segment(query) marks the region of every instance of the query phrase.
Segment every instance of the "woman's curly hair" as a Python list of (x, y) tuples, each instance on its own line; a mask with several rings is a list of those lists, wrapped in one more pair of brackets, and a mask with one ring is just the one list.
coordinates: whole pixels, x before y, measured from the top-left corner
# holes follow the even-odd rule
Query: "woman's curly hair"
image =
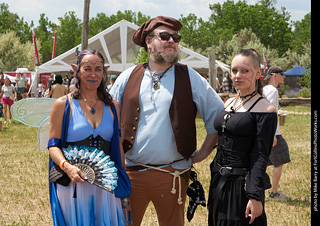
[[(75, 75), (75, 87), (73, 93), (73, 98), (78, 99), (80, 98), (81, 92), (80, 88), (81, 86), (81, 82), (79, 76), (80, 68), (83, 57), (87, 55), (95, 55), (99, 56), (102, 60), (103, 66), (105, 62), (103, 55), (100, 52), (93, 49), (87, 49), (82, 51), (81, 51), (78, 57), (77, 62), (77, 71)], [(107, 89), (108, 83), (109, 85), (109, 80), (107, 70), (104, 66), (103, 68), (103, 76), (100, 84), (97, 90), (97, 94), (99, 99), (102, 101), (107, 105), (111, 105), (113, 100)]]

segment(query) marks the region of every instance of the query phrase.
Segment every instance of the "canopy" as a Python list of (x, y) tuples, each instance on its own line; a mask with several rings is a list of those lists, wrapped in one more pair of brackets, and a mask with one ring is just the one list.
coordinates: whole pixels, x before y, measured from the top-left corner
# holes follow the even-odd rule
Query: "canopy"
[[(110, 65), (109, 74), (113, 73), (118, 74), (130, 67), (134, 66), (134, 61), (140, 49), (140, 47), (134, 44), (132, 40), (133, 33), (138, 29), (138, 26), (125, 20), (123, 20), (106, 29), (88, 40), (88, 48), (95, 49), (102, 53), (106, 61), (106, 65)], [(48, 72), (50, 73), (55, 72), (65, 72), (72, 69), (70, 65), (76, 63), (77, 55), (76, 57), (76, 52), (81, 49), (81, 44), (66, 52), (38, 67), (37, 74)], [(208, 73), (208, 58), (203, 56), (188, 49), (180, 46), (181, 53), (180, 62), (188, 65), (201, 73)], [(230, 71), (229, 66), (216, 60), (216, 68), (225, 71)]]
[(16, 82), (15, 79), (17, 77), (4, 73), (4, 78), (8, 77), (11, 82), (11, 83), (15, 83)]
[(297, 76), (301, 77), (305, 75), (306, 72), (310, 73), (311, 71), (307, 69), (300, 66), (295, 66), (295, 67), (285, 72), (284, 71), (284, 75), (288, 77), (289, 76)]

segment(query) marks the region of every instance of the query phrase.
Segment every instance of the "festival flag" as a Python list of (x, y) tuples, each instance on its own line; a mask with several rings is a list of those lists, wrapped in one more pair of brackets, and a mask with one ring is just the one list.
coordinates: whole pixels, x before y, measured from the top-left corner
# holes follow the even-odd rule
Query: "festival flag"
[(56, 39), (56, 31), (57, 27), (55, 27), (54, 36), (53, 48), (52, 55), (52, 59), (56, 58), (55, 57), (55, 53)]
[(34, 49), (34, 63), (36, 67), (39, 62), (39, 58), (36, 42), (35, 33), (35, 29), (33, 28), (32, 36)]
[(263, 53), (264, 67), (264, 75), (266, 73), (267, 63), (267, 61), (264, 50), (263, 49)]

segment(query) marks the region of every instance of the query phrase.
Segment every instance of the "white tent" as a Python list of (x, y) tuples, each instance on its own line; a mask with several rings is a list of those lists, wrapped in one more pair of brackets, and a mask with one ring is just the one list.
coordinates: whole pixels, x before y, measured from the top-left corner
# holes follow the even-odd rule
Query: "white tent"
[[(101, 32), (88, 40), (88, 48), (95, 49), (102, 53), (106, 61), (106, 65), (110, 65), (109, 74), (119, 74), (127, 68), (134, 66), (134, 61), (140, 48), (140, 47), (134, 44), (132, 40), (133, 33), (138, 29), (138, 26), (125, 20), (119, 22)], [(77, 55), (76, 57), (76, 52), (81, 49), (81, 45), (79, 45), (42, 65), (38, 69), (37, 74), (48, 72), (65, 72), (72, 69), (70, 65), (76, 63)], [(188, 65), (201, 73), (208, 73), (208, 58), (203, 56), (188, 49), (180, 46), (181, 53), (180, 62)], [(216, 61), (216, 66), (217, 70), (221, 69), (222, 72), (230, 70), (228, 65), (223, 64), (222, 62)]]

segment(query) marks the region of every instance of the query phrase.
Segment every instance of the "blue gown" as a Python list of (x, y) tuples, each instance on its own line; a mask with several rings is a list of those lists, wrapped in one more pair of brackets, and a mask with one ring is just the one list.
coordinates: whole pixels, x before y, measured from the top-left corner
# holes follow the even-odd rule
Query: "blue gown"
[[(130, 181), (121, 164), (121, 158), (119, 148), (119, 132), (117, 114), (114, 105), (111, 106), (115, 120), (113, 120), (108, 106), (104, 105), (103, 112), (103, 117), (99, 126), (95, 129), (89, 124), (83, 114), (80, 106), (78, 100), (73, 99), (73, 108), (72, 115), (69, 122), (67, 115), (70, 113), (69, 101), (67, 100), (63, 123), (62, 136), (61, 140), (53, 138), (49, 140), (48, 147), (52, 146), (65, 147), (65, 142), (74, 142), (82, 140), (91, 135), (95, 137), (99, 135), (104, 139), (111, 142), (110, 153), (111, 160), (114, 161), (118, 171), (118, 185), (114, 193), (109, 192), (96, 186), (86, 182), (82, 184), (78, 183), (75, 184), (71, 182), (67, 187), (49, 182), (50, 198), (53, 221), (54, 225), (60, 225), (82, 226), (93, 225), (110, 226), (125, 225), (125, 220), (121, 205), (121, 198), (129, 196), (131, 188)], [(50, 157), (49, 166), (49, 171), (54, 164)], [(76, 198), (73, 197), (76, 189)]]

